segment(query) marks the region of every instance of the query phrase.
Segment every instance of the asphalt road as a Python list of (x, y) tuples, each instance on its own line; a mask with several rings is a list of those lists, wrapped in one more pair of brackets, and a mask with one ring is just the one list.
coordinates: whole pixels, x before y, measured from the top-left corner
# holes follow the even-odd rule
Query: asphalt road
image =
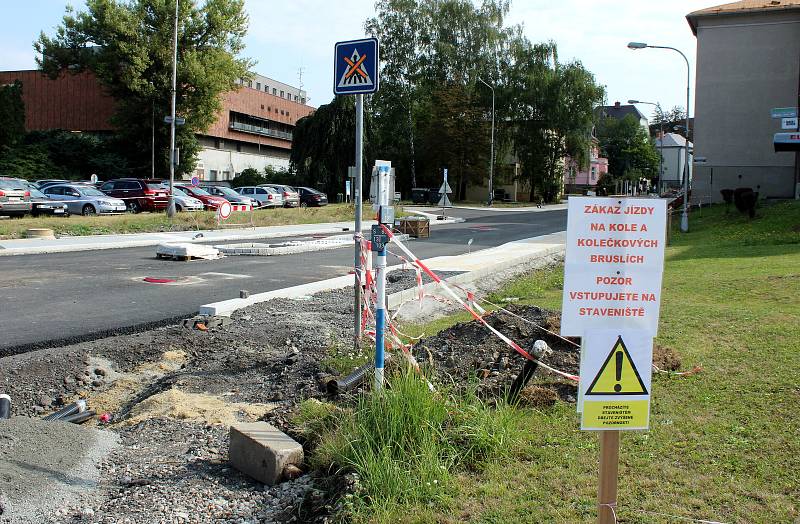
[[(146, 325), (194, 315), (202, 304), (238, 297), (241, 288), (256, 293), (302, 284), (347, 274), (353, 265), (353, 247), (292, 255), (264, 257), (228, 257), (214, 261), (179, 262), (156, 259), (154, 247), (39, 255), (0, 257), (0, 355), (69, 341), (96, 337)], [(566, 230), (566, 211), (527, 212), (462, 210), (453, 209), (447, 214), (465, 218), (467, 222), (433, 227), (431, 238), (415, 240), (408, 245), (419, 258), (466, 253), (468, 239), (473, 238), (472, 251), (495, 246), (511, 241)], [(143, 281), (145, 277), (170, 278), (179, 280), (175, 285), (150, 284)], [(389, 265), (398, 262), (389, 256)]]

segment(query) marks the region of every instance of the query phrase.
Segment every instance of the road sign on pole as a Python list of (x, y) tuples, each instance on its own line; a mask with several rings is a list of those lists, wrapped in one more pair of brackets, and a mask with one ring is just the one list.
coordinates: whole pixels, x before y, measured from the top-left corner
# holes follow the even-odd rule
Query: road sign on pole
[(355, 270), (354, 349), (359, 350), (362, 330), (361, 319), (362, 306), (361, 293), (363, 280), (361, 258), (361, 234), (363, 159), (363, 95), (376, 92), (379, 86), (379, 42), (374, 38), (339, 42), (334, 45), (334, 95), (356, 95), (356, 138), (355, 153), (356, 157), (353, 190), (353, 197), (355, 204), (355, 230), (354, 234), (355, 248), (354, 266)]
[(783, 107), (781, 108), (772, 108), (771, 113), (771, 117), (775, 119), (790, 118), (794, 118), (798, 117), (798, 107)]
[(334, 94), (338, 95), (357, 94), (367, 94), (377, 92), (379, 84), (379, 47), (378, 40), (374, 38), (339, 42), (335, 44), (334, 73)]

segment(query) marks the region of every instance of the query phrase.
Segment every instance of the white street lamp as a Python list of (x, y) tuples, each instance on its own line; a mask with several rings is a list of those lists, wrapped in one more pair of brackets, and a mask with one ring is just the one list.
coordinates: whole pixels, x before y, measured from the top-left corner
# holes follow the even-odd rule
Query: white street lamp
[(484, 81), (478, 76), (478, 80), (489, 88), (492, 93), (492, 114), (491, 137), (491, 151), (490, 166), (489, 189), (488, 205), (491, 206), (493, 202), (493, 175), (494, 153), (494, 137), (495, 115), (495, 92), (494, 87)]
[(684, 200), (680, 227), (682, 232), (688, 232), (688, 217), (689, 195), (689, 144), (688, 146), (689, 124), (690, 90), (690, 74), (691, 68), (688, 59), (684, 53), (675, 48), (667, 46), (649, 45), (645, 43), (637, 42), (629, 42), (627, 47), (633, 50), (648, 48), (665, 49), (674, 51), (680, 54), (683, 58), (687, 67), (687, 86), (686, 91), (687, 95), (686, 112), (686, 139), (685, 148), (684, 185)]

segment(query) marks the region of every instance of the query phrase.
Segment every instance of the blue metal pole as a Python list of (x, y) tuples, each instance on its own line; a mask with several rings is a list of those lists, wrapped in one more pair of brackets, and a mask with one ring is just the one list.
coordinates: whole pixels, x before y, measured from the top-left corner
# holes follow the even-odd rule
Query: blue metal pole
[(384, 358), (385, 340), (384, 336), (386, 319), (386, 299), (385, 286), (386, 250), (385, 246), (378, 254), (376, 258), (376, 266), (377, 272), (376, 279), (377, 289), (376, 312), (376, 338), (375, 361), (375, 389), (379, 390), (383, 387), (384, 381)]

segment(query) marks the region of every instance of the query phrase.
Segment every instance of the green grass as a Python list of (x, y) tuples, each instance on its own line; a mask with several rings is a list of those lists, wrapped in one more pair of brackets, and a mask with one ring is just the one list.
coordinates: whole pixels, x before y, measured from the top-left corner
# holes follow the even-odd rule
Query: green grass
[(396, 522), (403, 516), (401, 510), (409, 506), (422, 506), (427, 512), (451, 508), (452, 494), (458, 492), (456, 475), (460, 472), (479, 471), (488, 463), (512, 454), (523, 438), (520, 412), (506, 405), (491, 409), (472, 393), (455, 395), (443, 390), (432, 393), (423, 379), (412, 373), (399, 373), (391, 377), (385, 390), (377, 393), (366, 393), (359, 396), (354, 410), (337, 409), (313, 400), (304, 402), (294, 422), (317, 446), (311, 462), (318, 469), (352, 471), (359, 475), (360, 488), (356, 498), (349, 501), (346, 513), (339, 516), (343, 522)]
[[(217, 229), (216, 213), (209, 211), (178, 214), (170, 220), (165, 213), (149, 213), (86, 217), (81, 216), (59, 217), (44, 217), (0, 220), (0, 239), (9, 239), (24, 238), (26, 230), (32, 228), (45, 228), (52, 229), (56, 235), (84, 236), (89, 235), (162, 232)], [(255, 227), (349, 221), (354, 220), (354, 211), (351, 204), (331, 204), (320, 208), (287, 208), (255, 210), (252, 214), (252, 223)], [(247, 225), (251, 225), (251, 213), (236, 212), (227, 220), (223, 222), (224, 226)], [(369, 205), (364, 205), (363, 219), (371, 219), (375, 215)], [(399, 216), (403, 216), (402, 209), (398, 209)]]
[(329, 348), (326, 356), (321, 362), (322, 368), (331, 373), (338, 375), (346, 375), (369, 361), (373, 350), (368, 344), (361, 344), (357, 352), (350, 344), (346, 346), (339, 343), (332, 343)]
[[(650, 431), (624, 433), (621, 446), (618, 512), (621, 522), (676, 523), (679, 517), (734, 522), (800, 522), (800, 297), (800, 204), (789, 202), (762, 207), (754, 221), (717, 205), (690, 216), (690, 233), (680, 234), (676, 222), (671, 246), (667, 248), (662, 299), (661, 322), (657, 344), (673, 348), (682, 357), (684, 370), (700, 364), (704, 372), (686, 377), (654, 375)], [(402, 497), (367, 520), (378, 522), (475, 522), (482, 523), (595, 522), (598, 438), (594, 433), (580, 431), (574, 405), (560, 402), (544, 411), (517, 409), (525, 435), (511, 453), (486, 459), (477, 471), (451, 468), (447, 486), (454, 491), (444, 504), (431, 494), (429, 499)], [(492, 298), (517, 297), (520, 302), (558, 309), (561, 301), (562, 269), (535, 271), (495, 293)], [(405, 330), (429, 334), (466, 318), (458, 314), (425, 326), (406, 326)], [(368, 485), (353, 507), (367, 507), (383, 485)]]

